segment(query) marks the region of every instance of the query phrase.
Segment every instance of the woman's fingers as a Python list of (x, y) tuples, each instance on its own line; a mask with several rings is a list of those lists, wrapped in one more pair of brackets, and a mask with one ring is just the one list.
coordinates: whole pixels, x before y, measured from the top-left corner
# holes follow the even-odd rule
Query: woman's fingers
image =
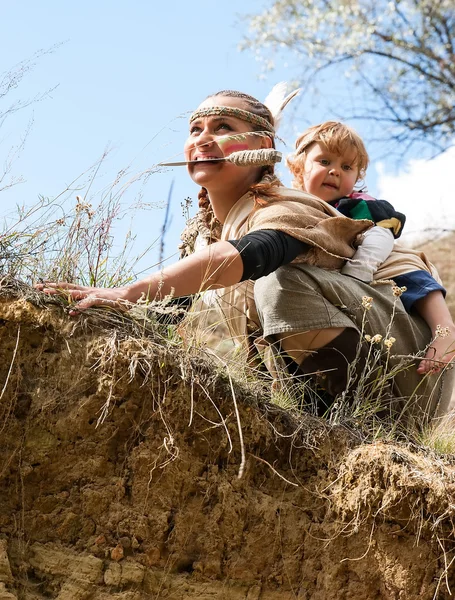
[(89, 295), (95, 295), (98, 291), (103, 292), (97, 288), (64, 282), (43, 282), (34, 285), (35, 289), (49, 295), (59, 295), (66, 298), (70, 301), (76, 301), (84, 299)]
[(61, 292), (65, 294), (69, 293), (76, 298), (83, 298), (89, 295), (100, 299), (115, 300), (122, 296), (122, 288), (103, 288), (79, 285), (65, 282), (43, 282), (34, 285), (35, 289), (36, 289), (50, 293)]
[(122, 310), (126, 310), (130, 304), (123, 299), (122, 288), (98, 288), (78, 285), (65, 282), (44, 282), (36, 284), (34, 287), (38, 290), (49, 295), (58, 295), (64, 297), (70, 302), (76, 302), (76, 304), (70, 307), (69, 314), (74, 316), (87, 309), (96, 306), (107, 306)]
[(35, 289), (49, 295), (61, 295), (63, 291), (55, 288), (49, 288), (44, 285), (40, 285), (40, 287), (36, 286), (35, 284)]
[(109, 297), (108, 293), (106, 295), (106, 290), (104, 290), (105, 294), (104, 297), (96, 295), (87, 295), (74, 306), (72, 306), (69, 312), (70, 316), (74, 316), (92, 307), (97, 306), (106, 306), (120, 310), (127, 310), (130, 304), (118, 298)]
[(70, 301), (80, 300), (86, 297), (90, 292), (90, 290), (78, 289), (63, 288), (57, 287), (49, 287), (45, 286), (40, 289), (36, 288), (40, 291), (48, 295), (57, 295), (66, 298)]
[(51, 282), (46, 281), (34, 284), (35, 289), (42, 291), (51, 290), (68, 290), (91, 291), (98, 289), (91, 287), (78, 285), (66, 282)]
[(94, 295), (88, 295), (90, 296), (85, 296), (85, 298), (78, 302), (75, 308), (79, 310), (83, 310), (95, 306), (107, 306), (116, 307), (120, 306), (119, 302), (115, 299), (103, 297), (99, 297)]

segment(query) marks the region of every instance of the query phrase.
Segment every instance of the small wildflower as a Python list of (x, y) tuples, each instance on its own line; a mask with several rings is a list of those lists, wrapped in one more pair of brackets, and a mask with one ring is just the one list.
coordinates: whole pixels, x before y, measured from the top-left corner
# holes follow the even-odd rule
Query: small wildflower
[(76, 204), (75, 209), (76, 213), (81, 213), (79, 212), (85, 211), (89, 216), (90, 218), (90, 210), (92, 207), (92, 205), (88, 203), (84, 203), (82, 198), (80, 197), (82, 196), (76, 196)]
[(137, 305), (148, 305), (150, 302), (146, 293), (144, 292), (142, 292), (140, 297), (139, 298), (136, 302)]
[(362, 298), (362, 305), (365, 310), (370, 310), (371, 307), (373, 302), (373, 298), (372, 297), (364, 296)]
[(384, 339), (384, 347), (385, 345), (387, 349), (390, 350), (393, 344), (394, 344), (396, 340), (397, 339), (391, 336), (391, 337)]
[(439, 337), (443, 338), (448, 336), (449, 334), (449, 328), (447, 327), (442, 327), (441, 325), (437, 325), (435, 332), (435, 337)]
[(393, 295), (396, 297), (400, 297), (407, 289), (406, 285), (401, 287), (394, 285), (392, 288)]
[(182, 213), (183, 217), (187, 220), (189, 219), (189, 214), (192, 204), (192, 200), (190, 197), (186, 197), (183, 202), (179, 203), (182, 209)]
[(367, 342), (371, 342), (371, 335), (367, 334), (364, 337), (364, 338)]
[(371, 339), (371, 343), (373, 344), (381, 342), (382, 338), (382, 335), (378, 334), (375, 334)]

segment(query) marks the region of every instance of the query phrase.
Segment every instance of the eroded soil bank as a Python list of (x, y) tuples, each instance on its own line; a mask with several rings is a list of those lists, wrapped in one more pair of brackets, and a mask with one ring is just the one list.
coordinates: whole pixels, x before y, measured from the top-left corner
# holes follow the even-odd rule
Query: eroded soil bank
[[(61, 307), (50, 304), (40, 306), (11, 294), (0, 297), (0, 443), (1, 447), (0, 512), (0, 600), (54, 598), (59, 600), (220, 599), (238, 600), (415, 599), (449, 598), (455, 588), (453, 524), (455, 509), (455, 468), (446, 460), (386, 443), (360, 444), (354, 435), (304, 415), (298, 420), (266, 404), (258, 393), (229, 382), (225, 375), (216, 373), (204, 360), (183, 352), (180, 346), (132, 330), (128, 324), (101, 323), (95, 318), (69, 319)], [(237, 405), (243, 436), (243, 454), (236, 413)]]

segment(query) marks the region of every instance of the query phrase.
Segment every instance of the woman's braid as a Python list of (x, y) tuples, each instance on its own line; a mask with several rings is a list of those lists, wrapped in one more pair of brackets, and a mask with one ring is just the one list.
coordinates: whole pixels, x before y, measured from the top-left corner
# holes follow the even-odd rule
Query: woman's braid
[(198, 195), (198, 201), (199, 209), (197, 214), (192, 218), (188, 220), (186, 226), (181, 235), (182, 242), (179, 246), (180, 254), (181, 258), (188, 256), (194, 252), (196, 248), (196, 241), (198, 237), (203, 244), (210, 244), (220, 240), (222, 226), (215, 216), (209, 200), (208, 194), (206, 189), (202, 187)]
[(222, 226), (220, 222), (216, 218), (213, 211), (206, 188), (202, 187), (198, 195), (199, 212), (201, 213), (201, 222), (205, 230), (201, 233), (206, 241), (210, 244), (220, 239)]

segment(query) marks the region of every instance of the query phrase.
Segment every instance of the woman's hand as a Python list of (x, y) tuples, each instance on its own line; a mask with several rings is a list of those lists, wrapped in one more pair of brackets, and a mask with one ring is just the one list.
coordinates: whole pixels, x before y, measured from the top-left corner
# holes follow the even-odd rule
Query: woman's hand
[(65, 282), (46, 282), (35, 284), (34, 288), (49, 295), (56, 295), (64, 297), (70, 302), (77, 302), (69, 311), (70, 316), (75, 316), (81, 311), (94, 306), (107, 306), (121, 310), (127, 310), (131, 304), (127, 287), (109, 288), (100, 288), (78, 285)]
[(221, 288), (235, 284), (241, 281), (243, 270), (243, 262), (239, 252), (228, 241), (221, 241), (202, 249), (170, 266), (143, 279), (127, 286), (115, 288), (101, 288), (82, 286), (65, 282), (52, 283), (48, 282), (40, 283), (35, 285), (36, 289), (50, 295), (59, 295), (67, 298), (69, 302), (76, 302), (69, 312), (73, 316), (86, 309), (93, 306), (107, 306), (121, 310), (125, 310), (142, 298), (150, 301), (159, 300), (168, 295), (175, 297), (188, 296), (209, 289)]

